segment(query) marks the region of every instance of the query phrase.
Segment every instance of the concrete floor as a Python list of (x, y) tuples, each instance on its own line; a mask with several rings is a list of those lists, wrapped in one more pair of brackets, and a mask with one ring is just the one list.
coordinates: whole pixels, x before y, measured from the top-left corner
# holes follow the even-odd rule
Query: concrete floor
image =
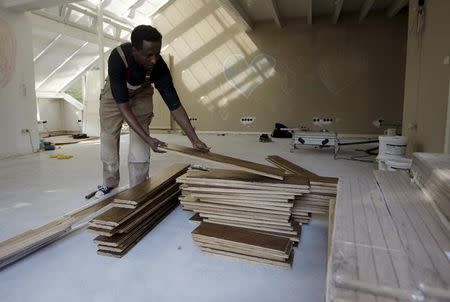
[[(178, 301), (259, 301), (323, 301), (324, 296), (326, 269), (327, 236), (327, 217), (315, 216), (311, 224), (304, 226), (300, 246), (296, 248), (293, 268), (289, 270), (218, 256), (202, 254), (190, 237), (190, 232), (197, 226), (188, 222), (190, 214), (178, 208), (163, 221), (122, 259), (97, 256), (92, 234), (81, 230), (0, 271), (0, 301), (59, 301)], [(83, 196), (101, 182), (101, 165), (99, 157), (99, 141), (92, 141), (73, 145), (68, 145), (50, 153), (46, 152), (0, 160), (0, 241), (30, 229), (38, 226), (86, 204)], [(343, 176), (370, 173), (375, 165), (368, 163), (333, 159), (331, 150), (304, 149), (289, 153), (289, 140), (280, 139), (270, 143), (259, 143), (256, 135), (219, 136), (203, 134), (202, 138), (215, 152), (263, 163), (266, 155), (275, 154), (282, 156), (324, 176)], [(200, 163), (213, 167), (223, 166), (199, 161), (173, 154), (152, 154), (151, 175), (175, 162)], [(126, 168), (128, 137), (123, 135), (121, 145), (121, 185), (125, 186), (129, 182)], [(179, 135), (160, 134), (158, 138), (167, 142), (189, 145), (187, 138)], [(58, 160), (47, 157), (52, 153), (62, 153), (74, 155), (71, 160)], [(340, 151), (343, 156), (354, 154), (350, 149)]]

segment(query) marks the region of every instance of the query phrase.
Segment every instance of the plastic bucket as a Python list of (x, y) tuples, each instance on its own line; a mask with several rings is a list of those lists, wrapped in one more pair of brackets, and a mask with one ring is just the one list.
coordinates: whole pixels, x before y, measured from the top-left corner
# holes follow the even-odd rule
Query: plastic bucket
[(405, 136), (379, 136), (379, 158), (382, 158), (388, 156), (399, 156), (401, 157), (405, 155), (406, 151), (407, 141), (407, 137)]
[(392, 159), (385, 161), (388, 171), (409, 171), (411, 167), (412, 163), (412, 160), (407, 158), (399, 158), (395, 159)]

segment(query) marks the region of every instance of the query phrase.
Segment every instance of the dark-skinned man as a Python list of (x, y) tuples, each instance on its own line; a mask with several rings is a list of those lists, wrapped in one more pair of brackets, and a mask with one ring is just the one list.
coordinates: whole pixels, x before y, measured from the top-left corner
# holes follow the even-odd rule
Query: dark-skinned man
[(194, 148), (204, 152), (210, 151), (207, 145), (199, 139), (192, 126), (185, 110), (181, 103), (174, 87), (170, 72), (166, 64), (160, 55), (162, 37), (158, 30), (148, 25), (140, 25), (133, 30), (131, 36), (131, 43), (124, 43), (112, 51), (108, 61), (108, 76), (100, 96), (101, 152), (101, 159), (103, 163), (103, 185), (99, 186), (96, 195), (98, 197), (108, 193), (119, 184), (119, 144), (121, 127), (124, 120), (129, 124), (130, 130), (130, 141), (128, 159), (129, 181), (130, 187), (134, 186), (147, 179), (149, 174), (150, 149), (157, 153), (165, 152), (158, 147), (164, 147), (165, 143), (151, 136), (148, 129), (153, 115), (153, 84), (158, 90), (171, 113), (174, 119), (186, 133)]

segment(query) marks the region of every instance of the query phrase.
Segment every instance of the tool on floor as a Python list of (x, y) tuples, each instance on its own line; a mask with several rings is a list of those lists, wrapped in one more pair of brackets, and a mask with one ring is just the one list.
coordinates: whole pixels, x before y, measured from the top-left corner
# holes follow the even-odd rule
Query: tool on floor
[(198, 164), (193, 164), (189, 167), (191, 167), (191, 169), (198, 170), (207, 171), (209, 170), (207, 166), (205, 166)]
[(85, 196), (85, 199), (90, 199), (95, 196), (95, 195), (98, 190), (96, 190), (90, 193)]
[(259, 142), (262, 142), (266, 143), (268, 142), (272, 142), (272, 139), (267, 135), (269, 134), (261, 134), (259, 138)]
[(48, 158), (52, 158), (61, 159), (59, 160), (64, 159), (69, 159), (73, 157), (72, 155), (66, 154), (52, 154), (48, 156), (50, 157)]

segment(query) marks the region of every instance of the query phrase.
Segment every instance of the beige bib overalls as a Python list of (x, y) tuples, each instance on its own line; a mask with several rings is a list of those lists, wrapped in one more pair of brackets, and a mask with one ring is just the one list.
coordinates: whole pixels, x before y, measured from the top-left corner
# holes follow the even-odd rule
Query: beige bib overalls
[[(103, 89), (100, 96), (100, 120), (101, 132), (100, 136), (101, 144), (101, 159), (103, 163), (103, 177), (104, 185), (111, 187), (117, 187), (120, 179), (119, 168), (120, 157), (119, 156), (119, 146), (121, 129), (124, 119), (112, 94), (109, 77), (107, 78)], [(130, 127), (130, 137), (128, 159), (129, 181), (130, 187), (135, 185), (147, 179), (149, 174), (150, 146), (143, 140)], [(153, 88), (150, 82), (150, 70), (147, 74), (143, 84), (138, 88), (134, 90), (128, 88), (129, 100), (129, 104), (132, 111), (143, 128), (148, 133), (149, 126), (153, 116)], [(128, 70), (128, 63), (120, 46), (116, 48), (126, 67)]]

